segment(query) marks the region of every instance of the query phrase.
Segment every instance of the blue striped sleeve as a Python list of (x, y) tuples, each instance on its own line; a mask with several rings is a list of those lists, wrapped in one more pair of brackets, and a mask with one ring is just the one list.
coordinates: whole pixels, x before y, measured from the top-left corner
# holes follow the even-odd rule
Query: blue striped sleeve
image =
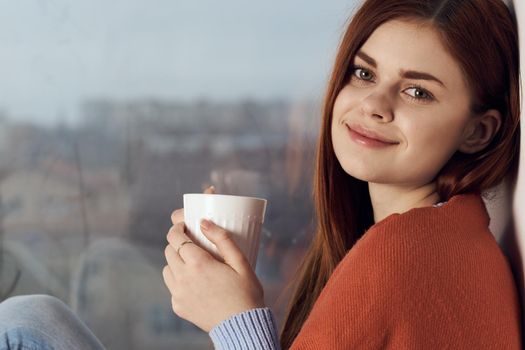
[(212, 329), (209, 334), (216, 350), (280, 350), (280, 345), (278, 340), (275, 322), (271, 309), (267, 307), (252, 309), (235, 315), (223, 321)]

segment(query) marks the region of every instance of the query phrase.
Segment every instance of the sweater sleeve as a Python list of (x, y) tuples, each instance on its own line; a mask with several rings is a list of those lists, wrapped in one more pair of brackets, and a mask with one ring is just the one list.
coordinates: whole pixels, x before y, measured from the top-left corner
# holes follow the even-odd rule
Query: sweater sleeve
[(258, 308), (249, 310), (233, 316), (223, 321), (212, 329), (209, 334), (216, 350), (280, 350), (280, 345), (278, 340), (274, 317), (270, 309), (266, 307), (264, 308)]

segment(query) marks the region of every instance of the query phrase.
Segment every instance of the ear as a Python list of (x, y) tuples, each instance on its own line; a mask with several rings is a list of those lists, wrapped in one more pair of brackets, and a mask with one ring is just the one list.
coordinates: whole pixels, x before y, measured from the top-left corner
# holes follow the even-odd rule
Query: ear
[(477, 152), (483, 150), (492, 140), (500, 128), (502, 119), (501, 114), (498, 110), (490, 109), (480, 115), (471, 118), (468, 122), (465, 128), (462, 142), (457, 150), (468, 154)]

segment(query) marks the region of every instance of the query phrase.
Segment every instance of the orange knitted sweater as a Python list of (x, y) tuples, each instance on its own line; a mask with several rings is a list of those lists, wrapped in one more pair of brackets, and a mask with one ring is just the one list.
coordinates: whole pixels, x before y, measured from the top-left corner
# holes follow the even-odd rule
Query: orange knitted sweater
[(521, 349), (520, 310), (518, 295), (509, 264), (488, 228), (489, 217), (482, 199), (478, 194), (455, 195), (441, 207), (415, 208), (401, 214), (393, 214), (372, 226), (347, 254), (334, 271), (312, 309), (310, 314), (290, 349), (333, 349)]

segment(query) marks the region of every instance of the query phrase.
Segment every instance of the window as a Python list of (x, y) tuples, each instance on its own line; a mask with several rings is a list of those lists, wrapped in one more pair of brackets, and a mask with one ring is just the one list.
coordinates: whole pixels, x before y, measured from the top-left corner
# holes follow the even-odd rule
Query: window
[(288, 297), (283, 287), (291, 278), (314, 228), (311, 188), (316, 138), (320, 120), (320, 102), (338, 40), (353, 3), (340, 0), (327, 3), (281, 2), (153, 1), (136, 0), (112, 1), (20, 0), (3, 5), (0, 24), (2, 40), (0, 99), (0, 290), (2, 298), (18, 294), (47, 293), (57, 296), (71, 306), (109, 349), (212, 349), (208, 335), (173, 314), (168, 293), (162, 281), (161, 270), (165, 263), (163, 253), (170, 212), (182, 206), (182, 193), (201, 192), (206, 185), (213, 183), (219, 193), (247, 195), (268, 198), (268, 206), (256, 271), (264, 286), (267, 305), (272, 307), (280, 324)]

